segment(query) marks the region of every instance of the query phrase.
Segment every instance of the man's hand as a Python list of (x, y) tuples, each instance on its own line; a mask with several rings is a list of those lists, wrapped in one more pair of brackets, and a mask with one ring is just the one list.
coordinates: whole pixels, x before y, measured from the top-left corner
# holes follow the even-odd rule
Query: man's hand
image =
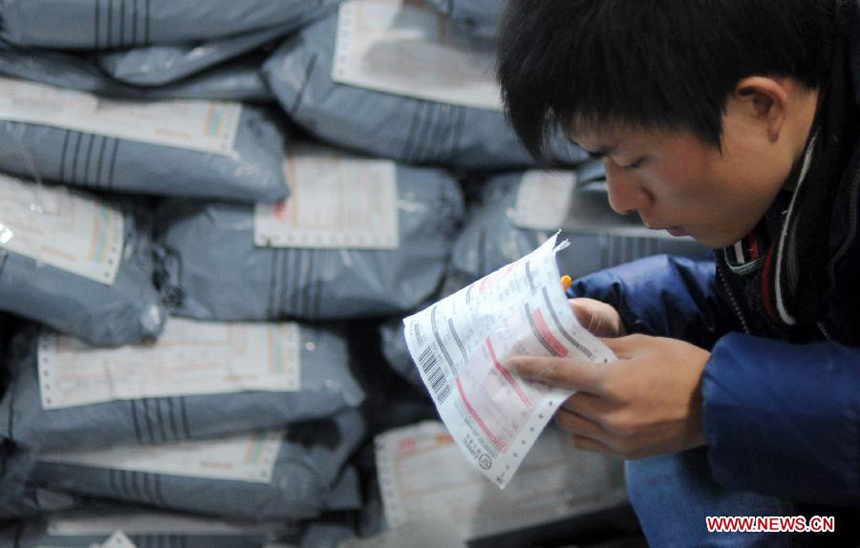
[(580, 324), (587, 330), (598, 337), (618, 337), (626, 335), (626, 329), (617, 310), (610, 305), (596, 300), (584, 298), (569, 299), (570, 306)]
[(508, 364), (526, 379), (576, 391), (556, 414), (557, 423), (573, 434), (574, 444), (580, 448), (617, 456), (630, 460), (688, 449), (705, 444), (702, 420), (701, 376), (710, 354), (706, 351), (684, 342), (672, 339), (635, 335), (619, 338), (607, 338), (602, 341), (618, 356), (618, 361), (605, 364), (596, 364), (584, 360), (541, 357), (515, 357)]

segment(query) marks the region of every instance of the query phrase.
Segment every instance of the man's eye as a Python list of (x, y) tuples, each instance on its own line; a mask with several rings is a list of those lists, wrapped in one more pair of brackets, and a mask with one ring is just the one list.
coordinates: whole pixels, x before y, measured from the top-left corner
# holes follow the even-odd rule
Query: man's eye
[(625, 166), (621, 166), (624, 168), (622, 169), (630, 170), (637, 169), (642, 166), (645, 161), (645, 158), (640, 158), (634, 162)]

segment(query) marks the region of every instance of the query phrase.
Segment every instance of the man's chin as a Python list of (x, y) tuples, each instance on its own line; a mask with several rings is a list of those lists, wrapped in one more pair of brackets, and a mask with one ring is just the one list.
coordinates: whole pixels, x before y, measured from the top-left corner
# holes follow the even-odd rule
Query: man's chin
[(690, 237), (694, 239), (696, 242), (714, 250), (720, 250), (733, 245), (742, 238), (735, 239), (721, 235), (709, 235), (691, 234)]

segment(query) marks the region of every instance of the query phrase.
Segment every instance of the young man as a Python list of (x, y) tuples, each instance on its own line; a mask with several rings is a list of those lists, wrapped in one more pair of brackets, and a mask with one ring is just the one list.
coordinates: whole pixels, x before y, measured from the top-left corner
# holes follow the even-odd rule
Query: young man
[[(555, 417), (578, 446), (627, 458), (628, 492), (650, 543), (655, 546), (728, 545), (850, 542), (860, 516), (860, 143), (857, 132), (860, 73), (860, 2), (854, 0), (511, 0), (500, 36), (498, 73), (509, 119), (525, 144), (539, 156), (556, 129), (605, 162), (611, 206), (621, 214), (637, 213), (648, 227), (690, 236), (716, 250), (714, 259), (698, 261), (660, 256), (579, 279), (570, 294), (577, 317), (615, 352), (619, 361), (600, 366), (571, 359), (515, 357), (513, 364), (524, 377), (577, 391)], [(708, 534), (705, 516), (835, 515), (837, 534), (811, 535)]]

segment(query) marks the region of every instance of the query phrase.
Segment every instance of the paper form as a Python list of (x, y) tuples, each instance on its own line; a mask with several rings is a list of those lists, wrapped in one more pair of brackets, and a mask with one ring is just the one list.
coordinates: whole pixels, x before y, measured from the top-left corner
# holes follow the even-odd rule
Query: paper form
[(625, 497), (620, 461), (601, 455), (576, 449), (566, 435), (556, 427), (549, 426), (537, 441), (516, 476), (504, 491), (492, 487), (461, 452), (443, 424), (436, 421), (429, 421), (412, 426), (390, 431), (376, 438), (376, 458), (386, 520), (391, 527), (396, 528), (423, 522), (429, 515), (455, 529), (463, 541), (552, 522), (618, 503)]
[(37, 454), (36, 461), (58, 463), (97, 468), (189, 477), (262, 483), (270, 483), (278, 453), (281, 447), (284, 431), (279, 429), (202, 441), (186, 441), (159, 445), (125, 446), (93, 451), (72, 451), (52, 452)]
[(495, 45), (490, 41), (471, 36), (420, 0), (348, 0), (340, 6), (332, 77), (334, 81), (363, 88), (460, 106), (501, 111), (502, 105), (499, 87), (494, 78)]
[(524, 174), (519, 187), (513, 218), (513, 223), (520, 227), (538, 230), (557, 230), (561, 228), (568, 214), (576, 184), (576, 177), (574, 172), (529, 170)]
[(43, 263), (106, 285), (113, 285), (122, 257), (124, 230), (124, 219), (121, 212), (82, 192), (74, 192), (61, 187), (49, 187), (0, 174), (0, 247)]
[(242, 110), (241, 104), (236, 102), (183, 100), (157, 101), (137, 101), (108, 99), (85, 92), (59, 88), (43, 84), (0, 77), (0, 119), (67, 129), (135, 141), (227, 156), (235, 156), (234, 146)]
[(381, 249), (398, 249), (399, 243), (396, 167), (393, 161), (363, 158), (317, 147), (308, 146), (299, 149), (284, 161), (284, 174), (291, 188), (290, 198), (278, 204), (257, 203), (255, 213), (255, 245), (266, 247)]
[(572, 357), (599, 362), (611, 362), (616, 358), (607, 347), (577, 322), (561, 287), (555, 253), (567, 246), (566, 242), (557, 246), (558, 233), (535, 251), (516, 262), (506, 266), (405, 320), (405, 335), (410, 352), (445, 424), (460, 447), (490, 480), (503, 489), (511, 479), (525, 456), (560, 404), (570, 396), (571, 392), (527, 382), (503, 366), (505, 359), (517, 355)]
[(292, 323), (261, 323), (205, 322), (172, 317), (157, 342), (110, 349), (91, 347), (78, 340), (51, 332), (42, 332), (38, 345), (38, 366), (42, 405), (44, 409), (55, 409), (108, 401), (188, 395), (231, 393), (246, 391), (290, 392), (300, 390), (300, 365), (299, 326)]

